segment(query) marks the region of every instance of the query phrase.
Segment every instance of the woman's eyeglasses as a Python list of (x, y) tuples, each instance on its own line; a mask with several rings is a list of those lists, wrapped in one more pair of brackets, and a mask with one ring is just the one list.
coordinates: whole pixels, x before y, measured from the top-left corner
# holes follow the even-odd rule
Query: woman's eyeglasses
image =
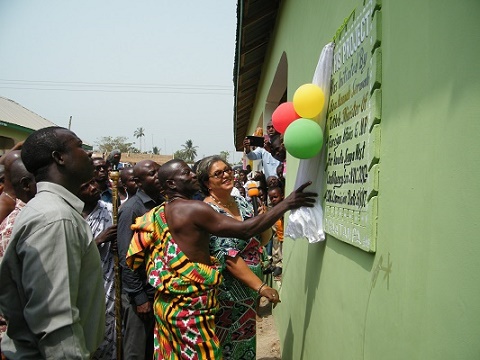
[(223, 170), (218, 170), (213, 173), (213, 175), (210, 175), (209, 178), (213, 177), (217, 179), (223, 177), (226, 172), (227, 175), (231, 175), (232, 171), (232, 168), (226, 168)]

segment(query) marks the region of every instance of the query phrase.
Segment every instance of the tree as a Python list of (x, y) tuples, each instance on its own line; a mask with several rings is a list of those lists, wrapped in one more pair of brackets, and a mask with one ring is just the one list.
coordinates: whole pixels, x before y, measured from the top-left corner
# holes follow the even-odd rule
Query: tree
[(131, 146), (134, 144), (127, 142), (127, 138), (122, 136), (116, 137), (106, 136), (108, 137), (103, 137), (96, 141), (96, 145), (97, 145), (100, 152), (105, 153), (109, 153), (115, 149), (119, 149), (123, 153), (131, 152), (135, 152), (135, 148)]
[(160, 154), (160, 150), (162, 149), (160, 149), (156, 146), (154, 146), (152, 150), (153, 154), (157, 155)]
[(145, 131), (143, 127), (138, 127), (134, 132), (134, 136), (138, 139), (140, 138), (139, 146), (140, 148), (140, 153), (142, 150), (142, 137), (145, 137)]
[(182, 151), (184, 158), (184, 160), (188, 163), (193, 163), (197, 154), (197, 150), (198, 146), (193, 146), (193, 142), (189, 139), (182, 145), (183, 149)]
[(230, 153), (227, 151), (221, 151), (219, 155), (225, 162), (228, 162), (228, 157), (229, 159)]
[(175, 159), (184, 160), (182, 161), (187, 161), (185, 155), (184, 151), (180, 150), (174, 152), (173, 157)]

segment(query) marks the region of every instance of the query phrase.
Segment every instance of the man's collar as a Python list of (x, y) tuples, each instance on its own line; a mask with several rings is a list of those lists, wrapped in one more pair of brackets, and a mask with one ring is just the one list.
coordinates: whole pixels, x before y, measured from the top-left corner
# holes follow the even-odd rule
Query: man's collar
[(50, 182), (45, 181), (37, 182), (37, 194), (44, 191), (53, 193), (61, 197), (80, 214), (81, 214), (84, 206), (84, 202), (79, 199), (79, 198), (64, 187), (58, 184)]
[(136, 195), (141, 199), (143, 203), (146, 203), (150, 201), (155, 202), (153, 203), (157, 204), (157, 201), (156, 201), (141, 189), (138, 189)]

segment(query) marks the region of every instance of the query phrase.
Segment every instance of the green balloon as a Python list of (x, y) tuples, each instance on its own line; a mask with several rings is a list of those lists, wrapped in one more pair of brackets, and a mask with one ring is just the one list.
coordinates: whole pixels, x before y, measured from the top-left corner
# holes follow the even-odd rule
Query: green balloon
[(319, 153), (323, 145), (323, 132), (319, 124), (313, 120), (301, 118), (294, 121), (288, 126), (284, 134), (284, 145), (289, 154), (296, 158), (303, 159), (311, 158)]

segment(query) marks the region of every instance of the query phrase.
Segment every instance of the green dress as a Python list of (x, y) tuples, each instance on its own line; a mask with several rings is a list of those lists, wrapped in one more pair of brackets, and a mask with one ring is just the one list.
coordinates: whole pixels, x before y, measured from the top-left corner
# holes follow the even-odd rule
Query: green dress
[[(250, 268), (259, 278), (263, 278), (261, 259), (262, 247), (258, 236), (246, 240), (234, 238), (218, 237), (211, 234), (210, 243), (210, 253), (219, 260), (224, 281), (219, 288), (218, 298), (220, 306), (215, 318), (216, 333), (220, 340), (223, 355), (224, 359), (243, 360), (256, 359), (256, 309), (258, 294), (238, 280), (226, 269), (226, 258), (240, 255)], [(235, 197), (235, 201), (244, 220), (253, 216), (253, 206), (242, 197)], [(216, 211), (227, 216), (232, 216), (213, 203), (209, 203)]]

